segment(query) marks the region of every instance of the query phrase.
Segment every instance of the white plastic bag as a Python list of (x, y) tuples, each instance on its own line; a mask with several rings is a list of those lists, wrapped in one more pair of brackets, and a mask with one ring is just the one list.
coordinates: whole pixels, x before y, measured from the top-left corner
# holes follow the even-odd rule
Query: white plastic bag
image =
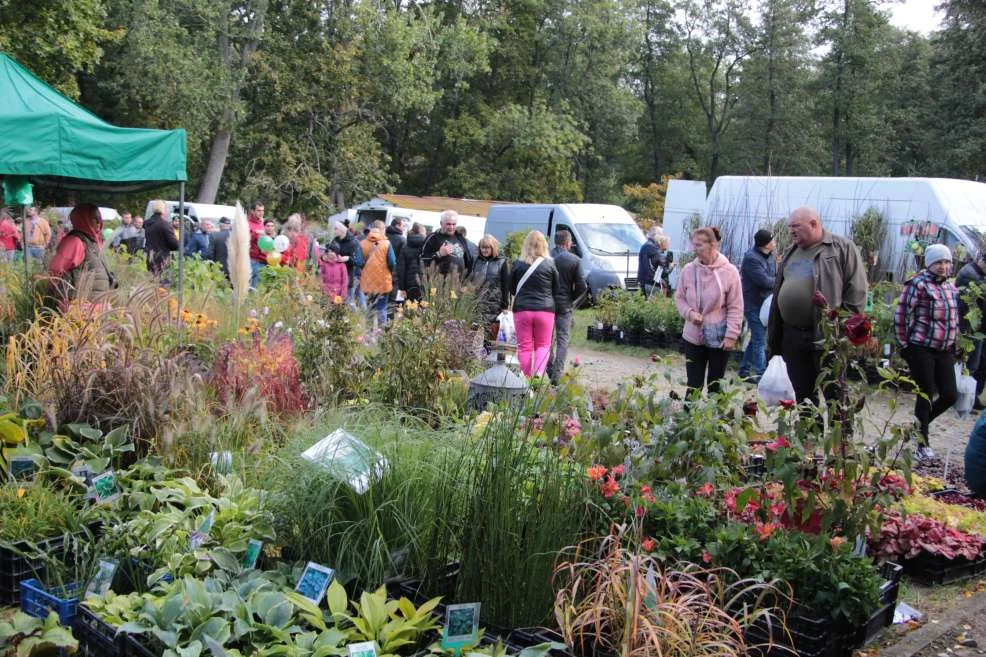
[(513, 315), (511, 311), (507, 310), (500, 313), (497, 319), (499, 325), (497, 339), (497, 343), (504, 344), (511, 344), (516, 345), (516, 333)]
[(787, 370), (786, 364), (782, 356), (777, 355), (771, 358), (763, 375), (758, 385), (758, 394), (768, 406), (775, 405), (784, 400), (796, 400), (795, 392)]
[(759, 313), (759, 318), (762, 324), (765, 329), (768, 325), (770, 310), (772, 302), (773, 294), (770, 294), (764, 301), (761, 306)]
[(955, 404), (952, 406), (961, 419), (965, 417), (971, 412), (974, 404), (976, 389), (976, 380), (971, 376), (963, 375), (963, 367), (961, 363), (956, 363), (955, 368), (956, 384), (958, 395)]

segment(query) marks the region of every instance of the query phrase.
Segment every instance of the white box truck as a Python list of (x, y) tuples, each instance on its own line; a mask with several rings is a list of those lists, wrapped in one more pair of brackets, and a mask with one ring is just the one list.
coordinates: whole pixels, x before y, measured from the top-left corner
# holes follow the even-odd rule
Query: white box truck
[(674, 181), (669, 184), (663, 220), (664, 232), (672, 238), (672, 251), (689, 250), (688, 231), (695, 222), (719, 227), (723, 232), (722, 251), (737, 265), (743, 254), (752, 245), (754, 232), (788, 217), (793, 209), (807, 205), (818, 210), (826, 229), (835, 234), (850, 236), (853, 221), (871, 209), (879, 212), (888, 224), (887, 239), (880, 250), (879, 267), (881, 278), (900, 279), (917, 266), (907, 245), (917, 237), (929, 243), (941, 243), (972, 256), (986, 241), (986, 183), (939, 178), (801, 177), (723, 176), (718, 178), (706, 198), (704, 181)]
[(491, 206), (485, 230), (503, 244), (509, 233), (539, 230), (546, 235), (550, 248), (554, 248), (554, 236), (557, 230), (566, 229), (573, 235), (573, 252), (581, 257), (591, 297), (595, 301), (598, 292), (609, 288), (638, 289), (637, 268), (639, 251), (646, 238), (630, 214), (620, 206), (595, 204), (512, 204)]

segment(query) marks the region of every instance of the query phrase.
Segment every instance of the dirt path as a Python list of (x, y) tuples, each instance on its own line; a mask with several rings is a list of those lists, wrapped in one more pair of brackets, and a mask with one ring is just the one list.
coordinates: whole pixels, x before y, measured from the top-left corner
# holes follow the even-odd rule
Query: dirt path
[[(665, 355), (657, 364), (649, 359), (582, 348), (571, 348), (569, 359), (581, 358), (582, 380), (591, 388), (613, 389), (623, 381), (637, 375), (658, 374), (656, 385), (660, 393), (665, 394), (673, 389), (683, 393), (685, 386), (684, 357), (678, 354)], [(864, 434), (870, 440), (882, 434), (887, 424), (904, 424), (913, 421), (914, 394), (892, 393), (871, 388), (862, 415)], [(943, 461), (951, 450), (950, 467), (962, 467), (964, 450), (977, 416), (971, 416), (961, 420), (951, 409), (931, 424), (931, 445)], [(756, 396), (756, 387), (736, 381), (735, 385), (743, 386), (748, 389), (750, 399)], [(665, 377), (665, 373), (670, 374), (670, 381)]]

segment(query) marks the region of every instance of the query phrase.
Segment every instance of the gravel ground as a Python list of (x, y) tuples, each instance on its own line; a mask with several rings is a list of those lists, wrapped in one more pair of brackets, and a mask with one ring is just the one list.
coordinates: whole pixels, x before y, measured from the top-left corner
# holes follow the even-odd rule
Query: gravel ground
[[(684, 393), (685, 383), (684, 357), (678, 354), (663, 353), (658, 361), (612, 352), (597, 351), (585, 348), (572, 347), (568, 359), (580, 358), (581, 379), (592, 389), (614, 389), (622, 382), (635, 376), (658, 375), (655, 383), (662, 394), (674, 390)], [(916, 468), (921, 474), (943, 475), (946, 456), (949, 464), (949, 481), (962, 484), (964, 450), (977, 416), (960, 418), (950, 409), (931, 424), (931, 446), (936, 451), (938, 458)], [(880, 436), (887, 426), (913, 422), (914, 394), (869, 388), (864, 408), (861, 413), (864, 435), (870, 439)], [(735, 377), (735, 370), (729, 370), (726, 377), (733, 376), (734, 384), (748, 389), (751, 398), (756, 396), (755, 386), (740, 382)]]

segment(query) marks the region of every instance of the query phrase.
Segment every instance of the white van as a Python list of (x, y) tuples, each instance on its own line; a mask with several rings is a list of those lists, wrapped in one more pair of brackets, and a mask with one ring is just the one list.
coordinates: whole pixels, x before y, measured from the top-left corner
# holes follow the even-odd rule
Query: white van
[(503, 244), (510, 233), (539, 229), (548, 237), (549, 248), (553, 248), (555, 231), (565, 229), (572, 234), (573, 244), (572, 252), (581, 257), (591, 297), (595, 301), (598, 292), (609, 288), (638, 289), (637, 271), (639, 251), (646, 239), (642, 231), (628, 212), (619, 206), (596, 204), (512, 204), (491, 206), (485, 229)]
[(723, 228), (722, 252), (737, 265), (752, 242), (755, 231), (787, 218), (792, 210), (805, 205), (817, 209), (826, 229), (837, 235), (850, 236), (854, 220), (871, 208), (879, 211), (887, 223), (887, 237), (879, 252), (878, 272), (881, 278), (902, 279), (917, 266), (908, 245), (916, 235), (928, 243), (943, 243), (955, 252), (960, 251), (971, 257), (986, 243), (986, 183), (963, 180), (931, 178), (720, 176), (705, 197), (705, 183), (700, 181), (671, 181), (666, 199), (663, 223), (664, 230), (672, 239), (672, 250), (687, 248), (689, 231), (697, 215), (702, 223)]
[[(211, 220), (216, 227), (220, 218), (225, 217), (230, 219), (234, 218), (236, 210), (235, 206), (197, 203), (193, 202), (184, 202), (185, 210), (188, 216), (192, 219), (193, 223), (197, 223), (202, 220), (207, 219)], [(169, 212), (169, 216), (178, 213), (179, 201), (167, 201)], [(152, 207), (153, 201), (149, 201), (145, 209), (144, 217), (146, 221), (153, 213)]]
[[(388, 227), (393, 219), (400, 217), (405, 220), (405, 233), (409, 230), (412, 224), (416, 222), (424, 225), (429, 233), (439, 229), (441, 212), (411, 209), (387, 205), (360, 207), (356, 209), (357, 221), (366, 226), (376, 220), (382, 220)], [(487, 219), (479, 216), (458, 214), (458, 225), (465, 227), (467, 239), (475, 243), (479, 241), (485, 233)]]

